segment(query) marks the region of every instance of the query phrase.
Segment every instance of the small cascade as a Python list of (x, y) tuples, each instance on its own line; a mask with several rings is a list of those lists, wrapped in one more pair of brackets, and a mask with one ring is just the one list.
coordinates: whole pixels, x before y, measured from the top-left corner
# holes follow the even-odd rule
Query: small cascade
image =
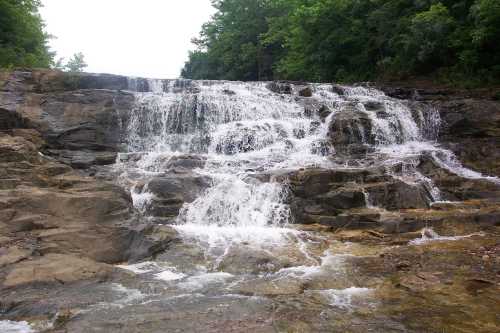
[[(286, 185), (282, 182), (260, 181), (258, 175), (268, 171), (306, 167), (328, 167), (331, 163), (328, 156), (332, 150), (327, 141), (328, 123), (322, 120), (318, 114), (305, 115), (304, 106), (291, 95), (279, 95), (269, 91), (264, 83), (247, 83), (202, 81), (195, 84), (191, 81), (179, 80), (161, 84), (169, 88), (159, 92), (136, 92), (136, 106), (129, 115), (126, 140), (129, 155), (139, 154), (139, 159), (134, 163), (141, 184), (166, 171), (162, 166), (174, 156), (194, 155), (203, 157), (204, 166), (194, 169), (195, 173), (211, 180), (212, 185), (200, 193), (195, 200), (182, 206), (174, 226), (185, 238), (193, 238), (209, 249), (220, 247), (225, 250), (231, 243), (276, 244), (297, 232), (288, 228), (291, 218)], [(145, 185), (132, 190), (134, 202), (139, 211), (145, 212), (154, 198)], [(323, 99), (333, 106), (332, 96)]]
[(431, 228), (424, 228), (421, 232), (421, 238), (410, 241), (410, 245), (421, 245), (426, 244), (430, 242), (441, 241), (456, 241), (477, 236), (483, 236), (483, 233), (475, 233), (467, 235), (457, 236), (441, 236)]
[(448, 150), (442, 149), (436, 149), (431, 152), (431, 155), (436, 163), (441, 167), (463, 178), (472, 179), (484, 179), (492, 182), (500, 185), (500, 179), (496, 177), (486, 176), (480, 173), (470, 169), (464, 167), (458, 160), (454, 153)]
[(216, 181), (216, 185), (209, 189), (193, 202), (183, 207), (177, 220), (178, 225), (175, 229), (188, 236), (193, 236), (211, 248), (233, 242), (240, 243), (246, 242), (257, 243), (266, 243), (279, 241), (283, 233), (289, 232), (283, 228), (288, 225), (290, 218), (290, 212), (288, 207), (285, 203), (286, 199), (286, 191), (280, 183), (248, 183), (237, 176), (229, 175), (219, 176)]

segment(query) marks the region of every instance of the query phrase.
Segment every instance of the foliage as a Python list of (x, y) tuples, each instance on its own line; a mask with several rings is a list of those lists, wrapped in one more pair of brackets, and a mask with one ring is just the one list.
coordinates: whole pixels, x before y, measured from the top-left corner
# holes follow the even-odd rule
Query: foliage
[(41, 6), (40, 0), (0, 0), (0, 67), (48, 67), (52, 64), (53, 55), (49, 50), (47, 43), (49, 36), (43, 31), (44, 25), (37, 9)]
[(495, 0), (275, 0), (211, 0), (217, 11), (210, 21), (203, 25), (199, 38), (193, 40), (198, 49), (190, 54), (182, 73), (182, 77), (200, 79), (260, 80), (275, 79), (284, 79), (318, 81), (347, 81), (431, 75), (454, 81), (465, 80), (487, 83), (499, 83), (500, 76), (500, 1)]
[[(84, 54), (80, 52), (79, 53), (75, 53), (63, 67), (63, 70), (66, 70), (70, 72), (81, 72), (88, 66), (85, 61), (84, 58)], [(58, 60), (59, 66), (62, 64), (62, 60)]]

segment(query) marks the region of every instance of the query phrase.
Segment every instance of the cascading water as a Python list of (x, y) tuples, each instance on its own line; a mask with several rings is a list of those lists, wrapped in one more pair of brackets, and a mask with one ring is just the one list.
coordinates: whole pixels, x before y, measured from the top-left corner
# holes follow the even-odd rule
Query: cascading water
[[(423, 184), (428, 188), (433, 200), (440, 200), (440, 193), (429, 178), (422, 175), (416, 168), (423, 153), (428, 152), (440, 165), (464, 177), (478, 178), (483, 176), (458, 166), (452, 153), (437, 146), (435, 142), (440, 124), (439, 114), (435, 109), (389, 98), (376, 89), (361, 87), (343, 87), (335, 92), (329, 85), (316, 84), (310, 85), (314, 96), (308, 98), (300, 97), (300, 87), (293, 86), (289, 95), (272, 92), (266, 83), (247, 83), (215, 81), (163, 80), (130, 79), (130, 89), (136, 92), (136, 106), (129, 115), (126, 141), (130, 156), (136, 154), (135, 175), (143, 185), (140, 189), (134, 184), (133, 196), (137, 207), (143, 211), (153, 196), (147, 189), (148, 180), (165, 172), (164, 166), (170, 159), (189, 155), (202, 156), (204, 165), (194, 168), (193, 172), (210, 180), (211, 186), (181, 208), (174, 227), (186, 237), (193, 237), (210, 247), (237, 242), (268, 243), (278, 242), (291, 231), (287, 227), (292, 218), (287, 202), (287, 186), (280, 182), (261, 181), (258, 175), (308, 167), (343, 168), (349, 164), (347, 156), (341, 164), (329, 139), (330, 126), (345, 112), (351, 112), (353, 117), (363, 117), (369, 121), (348, 124), (350, 136), (359, 133), (359, 143), (370, 148), (364, 158), (356, 157), (357, 167), (373, 164), (385, 166), (388, 174), (409, 184)], [(370, 199), (365, 191), (367, 206), (371, 207)], [(329, 110), (325, 115), (320, 110)]]
[[(229, 273), (226, 266), (228, 261), (242, 269), (272, 272), (283, 265), (271, 260), (281, 252), (298, 259), (290, 271), (303, 269), (323, 274), (325, 259), (318, 255), (311, 255), (311, 248), (321, 247), (323, 241), (293, 228), (294, 216), (289, 204), (290, 194), (286, 174), (291, 171), (310, 168), (336, 169), (378, 167), (385, 170), (386, 175), (411, 185), (426, 187), (432, 201), (441, 200), (440, 190), (417, 169), (422, 155), (427, 154), (446, 169), (467, 177), (483, 177), (458, 166), (452, 153), (438, 146), (436, 140), (440, 123), (439, 113), (433, 108), (393, 99), (374, 89), (362, 87), (342, 87), (333, 90), (331, 85), (311, 84), (312, 97), (300, 97), (301, 86), (294, 86), (285, 94), (273, 92), (269, 84), (215, 81), (161, 81), (132, 79), (129, 87), (135, 91), (136, 105), (124, 121), (127, 127), (125, 140), (128, 153), (121, 154), (117, 167), (122, 173), (120, 178), (131, 190), (135, 206), (144, 217), (165, 221), (180, 234), (190, 250), (183, 249), (172, 257), (168, 256), (142, 275), (154, 273), (153, 279), (189, 287), (193, 279), (198, 287), (204, 283), (228, 286), (229, 280), (237, 284), (247, 280)], [(366, 209), (377, 210), (367, 190), (362, 188)], [(346, 145), (363, 146), (362, 154), (346, 155)], [(201, 264), (186, 266), (186, 262), (198, 260), (198, 248), (205, 259)], [(253, 256), (267, 262), (264, 266), (252, 262)], [(177, 192), (185, 192), (186, 196), (180, 200)], [(284, 278), (280, 272), (273, 276), (279, 280)], [(164, 220), (162, 213), (175, 216)], [(247, 262), (258, 267), (244, 268)]]
[[(327, 125), (316, 116), (304, 117), (304, 107), (296, 101), (294, 96), (282, 96), (270, 92), (263, 83), (249, 83), (210, 82), (201, 82), (196, 94), (188, 90), (181, 93), (167, 91), (162, 93), (137, 93), (137, 105), (130, 115), (127, 141), (129, 152), (142, 154), (137, 166), (144, 172), (162, 173), (160, 161), (184, 154), (197, 154), (205, 159), (204, 167), (194, 170), (198, 174), (210, 178), (213, 184), (196, 199), (182, 208), (176, 222), (175, 228), (187, 237), (192, 236), (212, 247), (217, 245), (240, 242), (274, 243), (292, 231), (286, 228), (290, 220), (290, 212), (286, 202), (287, 193), (286, 185), (275, 182), (260, 182), (255, 175), (264, 172), (288, 168), (326, 166), (330, 163), (327, 157), (328, 146), (326, 141)], [(138, 208), (143, 209), (149, 196), (143, 189), (141, 193), (134, 193)], [(162, 84), (163, 87), (189, 85), (186, 83)]]
[[(129, 86), (135, 97), (135, 107), (122, 117), (124, 147), (115, 166), (119, 181), (130, 190), (140, 223), (149, 220), (145, 232), (159, 238), (160, 250), (147, 261), (116, 266), (133, 274), (95, 291), (97, 295), (111, 295), (82, 315), (84, 321), (104, 327), (128, 318), (144, 324), (143, 331), (190, 331), (218, 332), (223, 331), (285, 331), (298, 321), (297, 331), (346, 331), (331, 329), (338, 323), (358, 320), (371, 330), (374, 319), (365, 315), (387, 306), (379, 297), (384, 275), (363, 268), (378, 270), (380, 266), (369, 264), (377, 260), (382, 265), (388, 257), (378, 256), (390, 249), (385, 245), (370, 245), (342, 240), (357, 232), (339, 226), (339, 234), (330, 232), (329, 221), (351, 223), (351, 216), (362, 219), (397, 218), (426, 209), (402, 211), (386, 206), (384, 200), (395, 201), (424, 193), (423, 200), (440, 201), (440, 192), (420, 164), (431, 159), (438, 168), (469, 178), (485, 178), (460, 166), (453, 154), (436, 143), (440, 122), (439, 113), (433, 107), (392, 99), (376, 89), (318, 84), (279, 86), (285, 83), (255, 83), (208, 81), (130, 79)], [(304, 201), (311, 215), (323, 213), (322, 199), (333, 207), (338, 199), (348, 207), (326, 211), (326, 226), (299, 226), (303, 221), (297, 210)], [(464, 236), (439, 236), (425, 228), (421, 238), (408, 242), (411, 246), (477, 237), (478, 233)], [(397, 323), (384, 323), (388, 317), (383, 317), (381, 327), (396, 327), (396, 331), (407, 331)], [(328, 189), (311, 199), (306, 190), (316, 191), (316, 187)], [(317, 329), (302, 329), (303, 322), (312, 322)], [(311, 175), (319, 176), (309, 183), (300, 182)], [(305, 194), (302, 198), (296, 189), (301, 185)], [(376, 230), (365, 237), (381, 237)], [(282, 322), (284, 329), (274, 327), (274, 322)]]

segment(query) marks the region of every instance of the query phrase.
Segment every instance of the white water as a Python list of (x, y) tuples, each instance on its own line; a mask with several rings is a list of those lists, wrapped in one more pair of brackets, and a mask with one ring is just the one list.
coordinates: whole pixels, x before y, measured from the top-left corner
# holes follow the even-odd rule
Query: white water
[[(211, 81), (165, 81), (132, 79), (129, 87), (136, 92), (136, 105), (127, 123), (127, 145), (130, 157), (138, 154), (139, 159), (131, 168), (129, 163), (120, 164), (127, 175), (133, 174), (140, 181), (127, 180), (132, 186), (132, 195), (135, 206), (145, 214), (154, 196), (148, 192), (148, 180), (167, 171), (165, 167), (171, 159), (194, 154), (204, 159), (204, 166), (193, 170), (197, 174), (209, 178), (212, 184), (193, 201), (184, 205), (177, 218), (174, 228), (187, 240), (193, 241), (220, 259), (232, 244), (241, 244), (272, 248), (298, 238), (299, 233), (288, 226), (292, 222), (286, 182), (272, 180), (260, 181), (258, 175), (310, 167), (335, 168), (351, 164), (347, 159), (342, 166), (335, 160), (335, 147), (329, 145), (328, 134), (330, 123), (336, 121), (336, 115), (347, 107), (369, 118), (372, 125), (371, 138), (361, 138), (367, 147), (373, 141), (372, 152), (364, 159), (354, 161), (358, 167), (375, 164), (385, 166), (389, 175), (411, 184), (422, 184), (427, 187), (434, 201), (442, 200), (439, 189), (417, 170), (421, 155), (427, 153), (442, 167), (462, 177), (487, 179), (497, 181), (461, 167), (451, 152), (439, 147), (435, 142), (440, 124), (439, 112), (429, 107), (416, 106), (388, 97), (378, 90), (361, 87), (343, 87), (344, 95), (335, 94), (329, 85), (312, 85), (313, 97), (308, 99), (296, 95), (276, 94), (267, 89), (265, 83), (254, 83)], [(307, 113), (308, 109), (319, 109), (321, 105), (328, 107), (332, 113), (324, 120), (316, 111)], [(164, 280), (177, 278), (176, 273), (165, 273)], [(365, 196), (368, 208), (374, 208), (366, 191)]]
[(7, 320), (8, 321), (0, 321), (0, 332), (5, 333), (32, 333), (36, 332), (30, 325), (30, 324), (24, 321), (20, 322), (16, 322)]
[(482, 236), (482, 233), (475, 233), (467, 235), (457, 236), (442, 236), (437, 233), (431, 228), (424, 228), (421, 232), (421, 238), (410, 241), (409, 244), (414, 245), (421, 245), (426, 244), (431, 242), (442, 241), (456, 241), (477, 236)]
[[(276, 182), (263, 182), (250, 178), (254, 173), (283, 169), (292, 169), (309, 166), (328, 166), (332, 164), (325, 155), (328, 150), (326, 142), (327, 124), (321, 122), (317, 115), (309, 118), (304, 116), (304, 107), (295, 101), (295, 96), (280, 96), (269, 91), (263, 83), (200, 82), (197, 94), (171, 92), (159, 93), (137, 93), (137, 107), (133, 110), (128, 126), (128, 136), (127, 141), (130, 152), (145, 152), (136, 166), (144, 173), (162, 173), (161, 165), (171, 157), (186, 154), (202, 155), (206, 160), (205, 168), (195, 171), (212, 179), (213, 185), (193, 202), (184, 206), (178, 217), (176, 229), (186, 238), (193, 238), (210, 248), (242, 242), (276, 244), (295, 232), (287, 227), (290, 221), (289, 207), (286, 203), (287, 195), (286, 186)], [(132, 191), (134, 203), (142, 212), (152, 198), (146, 187)], [(327, 102), (334, 104), (331, 95)], [(172, 83), (162, 87), (180, 85)]]
[(351, 287), (349, 288), (339, 290), (335, 289), (324, 290), (320, 291), (320, 294), (326, 297), (330, 301), (330, 305), (340, 308), (350, 310), (353, 306), (353, 302), (358, 299), (366, 297), (369, 293), (373, 291), (372, 289), (364, 288)]

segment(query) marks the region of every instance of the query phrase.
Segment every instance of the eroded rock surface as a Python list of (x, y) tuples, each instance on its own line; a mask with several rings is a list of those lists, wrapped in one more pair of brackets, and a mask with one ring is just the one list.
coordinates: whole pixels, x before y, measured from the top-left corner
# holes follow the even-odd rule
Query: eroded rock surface
[(500, 111), (500, 102), (492, 97), (495, 91), (465, 91), (435, 88), (422, 88), (396, 87), (389, 85), (381, 85), (381, 89), (389, 95), (397, 98), (408, 99), (427, 103), (438, 108), (442, 119), (440, 141), (458, 156), (464, 165), (490, 175), (500, 175), (499, 167), (500, 135), (499, 131)]
[(416, 332), (431, 331), (493, 332), (498, 318), (498, 247), (500, 215), (498, 169), (498, 102), (453, 93), (408, 89), (385, 89), (388, 95), (405, 99), (400, 101), (361, 86), (319, 85), (300, 82), (243, 83), (179, 80), (152, 80), (100, 74), (73, 74), (34, 70), (0, 74), (0, 319), (27, 321), (38, 330), (69, 332), (109, 331), (132, 332), (205, 331), (209, 332), (282, 331), (313, 332)]

